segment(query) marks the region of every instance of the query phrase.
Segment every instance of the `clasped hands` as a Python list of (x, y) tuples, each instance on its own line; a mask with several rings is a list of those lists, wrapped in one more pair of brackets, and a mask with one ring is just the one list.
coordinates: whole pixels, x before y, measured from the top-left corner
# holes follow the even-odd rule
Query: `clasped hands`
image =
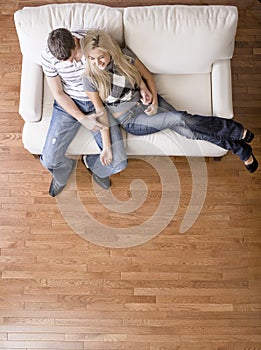
[(101, 112), (98, 112), (90, 114), (84, 115), (85, 116), (78, 120), (82, 125), (91, 131), (101, 131), (108, 128), (106, 125), (98, 121), (98, 118), (102, 116), (103, 114), (102, 110)]
[[(109, 128), (108, 127), (108, 126), (98, 121), (98, 118), (103, 116), (104, 113), (101, 109), (101, 111), (96, 111), (96, 113), (89, 114), (84, 116), (84, 117), (79, 120), (83, 126), (92, 131), (102, 131)], [(102, 164), (102, 165), (107, 166), (111, 164), (112, 160), (112, 152), (111, 147), (104, 147), (100, 154), (100, 160)]]

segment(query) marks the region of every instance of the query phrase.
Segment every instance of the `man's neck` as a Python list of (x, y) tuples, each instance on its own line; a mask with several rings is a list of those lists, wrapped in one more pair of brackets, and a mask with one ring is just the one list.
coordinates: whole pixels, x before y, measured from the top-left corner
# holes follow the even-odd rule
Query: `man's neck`
[(82, 58), (83, 56), (83, 52), (81, 48), (79, 39), (77, 38), (75, 38), (77, 52), (74, 58), (77, 61), (75, 62), (79, 62)]

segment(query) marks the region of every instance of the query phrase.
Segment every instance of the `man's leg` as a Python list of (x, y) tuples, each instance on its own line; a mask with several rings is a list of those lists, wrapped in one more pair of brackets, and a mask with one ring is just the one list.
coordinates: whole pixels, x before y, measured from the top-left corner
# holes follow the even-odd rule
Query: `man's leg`
[(79, 129), (81, 124), (67, 113), (54, 101), (53, 113), (50, 125), (42, 154), (40, 158), (41, 162), (45, 168), (49, 170), (52, 175), (53, 179), (49, 192), (51, 196), (56, 196), (65, 186), (72, 171), (76, 165), (76, 161), (65, 156), (66, 150)]

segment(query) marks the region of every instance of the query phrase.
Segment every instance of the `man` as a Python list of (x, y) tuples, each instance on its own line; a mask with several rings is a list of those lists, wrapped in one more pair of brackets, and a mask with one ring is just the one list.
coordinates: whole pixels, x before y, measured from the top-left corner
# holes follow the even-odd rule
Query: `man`
[[(94, 112), (94, 107), (84, 90), (82, 82), (82, 76), (85, 65), (85, 59), (81, 44), (85, 35), (88, 30), (82, 30), (71, 32), (64, 28), (60, 28), (53, 31), (49, 34), (46, 47), (42, 54), (42, 65), (47, 81), (49, 87), (54, 98), (53, 112), (51, 121), (43, 151), (40, 159), (44, 167), (48, 169), (52, 175), (52, 180), (49, 191), (49, 194), (54, 197), (60, 193), (66, 185), (68, 179), (76, 164), (76, 160), (74, 160), (65, 156), (66, 150), (78, 131), (81, 125), (83, 125), (92, 132), (99, 147), (102, 151), (102, 140), (100, 132), (102, 129), (107, 127), (106, 122), (102, 115), (98, 119)], [(110, 132), (111, 142), (113, 150), (113, 159), (110, 165), (103, 165), (100, 159), (99, 154), (95, 155), (83, 155), (83, 162), (89, 169), (92, 173), (93, 178), (103, 189), (109, 189), (110, 185), (110, 175), (122, 171), (127, 165), (126, 155), (120, 129), (111, 116), (108, 117), (111, 125)]]

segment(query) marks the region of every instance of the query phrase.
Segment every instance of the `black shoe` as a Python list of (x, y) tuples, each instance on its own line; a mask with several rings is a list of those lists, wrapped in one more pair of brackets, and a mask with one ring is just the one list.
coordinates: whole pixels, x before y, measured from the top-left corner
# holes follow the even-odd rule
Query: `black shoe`
[(242, 140), (247, 143), (253, 142), (252, 141), (254, 138), (254, 133), (253, 133), (249, 130), (248, 129), (245, 136)]
[(246, 169), (251, 173), (255, 172), (257, 170), (258, 166), (258, 162), (252, 153), (253, 160), (252, 163), (251, 163), (247, 165), (245, 164)]
[(60, 192), (64, 189), (65, 185), (63, 186), (59, 186), (59, 185), (55, 183), (54, 179), (53, 179), (50, 186), (49, 191), (49, 195), (53, 197), (57, 196)]
[(106, 190), (108, 190), (110, 188), (111, 184), (110, 177), (108, 177), (102, 178), (97, 175), (94, 173), (88, 168), (87, 159), (86, 160), (87, 156), (85, 155), (82, 156), (82, 161), (85, 166), (87, 169), (92, 175), (93, 180), (102, 188)]

